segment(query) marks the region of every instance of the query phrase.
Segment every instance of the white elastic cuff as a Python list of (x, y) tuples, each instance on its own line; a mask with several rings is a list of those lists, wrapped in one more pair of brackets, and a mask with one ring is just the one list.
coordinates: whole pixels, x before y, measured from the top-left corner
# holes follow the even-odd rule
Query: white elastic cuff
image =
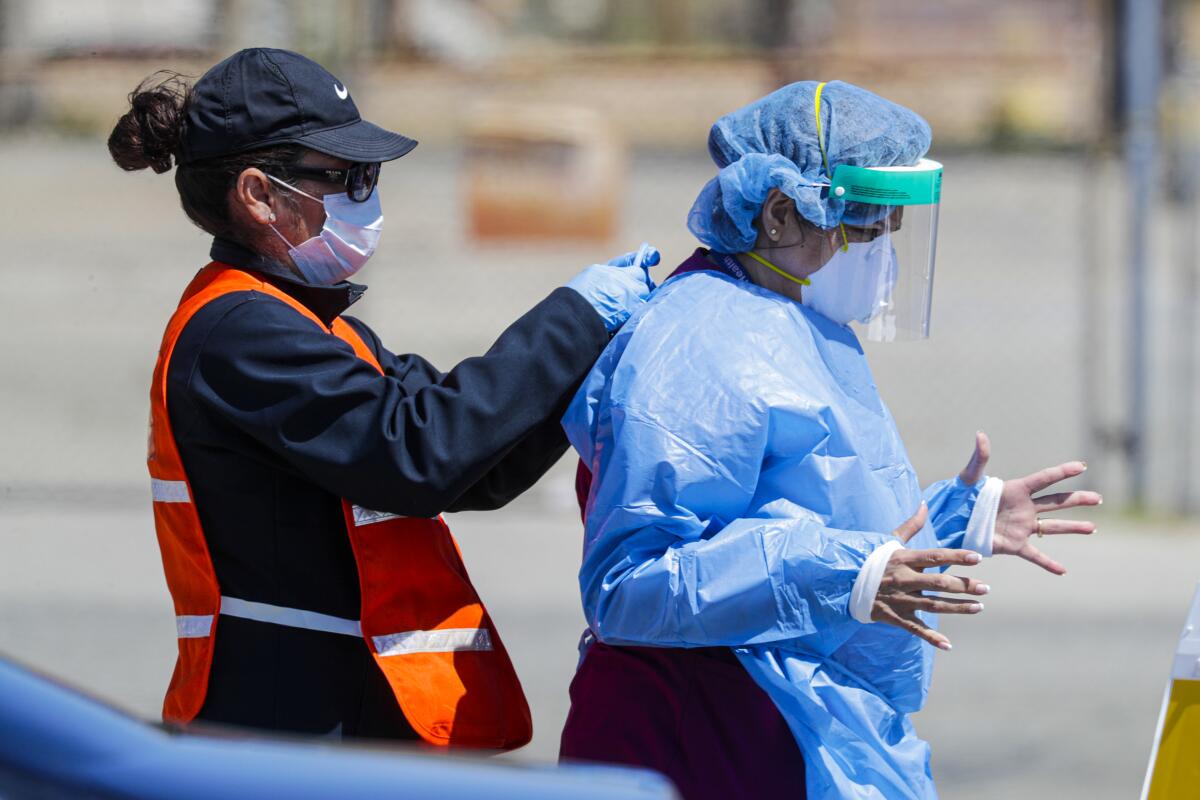
[(856, 620), (863, 623), (870, 623), (873, 604), (888, 561), (896, 550), (904, 548), (904, 544), (897, 539), (885, 543), (876, 548), (866, 559), (853, 585), (850, 600), (850, 614)]
[(992, 555), (993, 540), (998, 509), (1004, 482), (1000, 478), (989, 477), (981, 489), (965, 532), (962, 548), (977, 552), (986, 558)]

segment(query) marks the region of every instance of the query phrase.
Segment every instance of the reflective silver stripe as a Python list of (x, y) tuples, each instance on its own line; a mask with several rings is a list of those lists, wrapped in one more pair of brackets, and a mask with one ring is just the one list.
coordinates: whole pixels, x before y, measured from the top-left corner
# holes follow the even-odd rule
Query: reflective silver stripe
[(355, 527), (364, 526), (392, 519), (396, 519), (402, 516), (394, 513), (377, 511), (354, 505), (352, 508)]
[(493, 649), (489, 629), (444, 629), (425, 631), (419, 630), (372, 637), (377, 653), (382, 656), (391, 656), (421, 653), (473, 651), (489, 651)]
[(167, 503), (191, 503), (186, 481), (172, 481), (152, 479), (151, 484), (153, 501)]
[(177, 638), (204, 638), (210, 635), (213, 619), (213, 615), (178, 615), (176, 618)]
[[(420, 653), (486, 651), (493, 649), (489, 630), (484, 628), (462, 628), (464, 629), (417, 630), (372, 637), (377, 653), (382, 656), (391, 656)], [(221, 601), (221, 614), (230, 616), (302, 629), (362, 637), (361, 622), (319, 613), (222, 596)], [(213, 617), (181, 617), (176, 619), (180, 636), (208, 636)], [(184, 634), (185, 627), (192, 632)]]
[(310, 611), (278, 606), (223, 596), (221, 600), (221, 614), (246, 619), (303, 629), (361, 637), (362, 633), (360, 623), (356, 620), (352, 620)]

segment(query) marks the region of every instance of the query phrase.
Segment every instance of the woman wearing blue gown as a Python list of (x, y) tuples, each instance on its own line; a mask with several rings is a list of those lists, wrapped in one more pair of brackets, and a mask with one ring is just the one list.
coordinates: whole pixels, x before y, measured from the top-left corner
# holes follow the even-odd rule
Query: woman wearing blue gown
[(1087, 468), (1072, 461), (1011, 482), (983, 476), (991, 445), (982, 433), (963, 473), (922, 490), (890, 413), (879, 396), (852, 322), (869, 336), (886, 340), (927, 334), (941, 165), (924, 158), (932, 136), (918, 114), (845, 82), (792, 84), (716, 121), (708, 142), (719, 173), (700, 191), (688, 225), (703, 244), (619, 331), (573, 400), (563, 423), (583, 465), (585, 537), (580, 583), (588, 627), (561, 756), (650, 766), (669, 774), (686, 797), (936, 798), (927, 745), (916, 734), (908, 716), (921, 708), (928, 692), (934, 648), (951, 649), (933, 614), (977, 614), (987, 585), (943, 571), (993, 555), (1016, 555), (1059, 575), (1064, 568), (1033, 545), (1033, 535), (1093, 532), (1091, 522), (1039, 519), (1040, 513), (1100, 503), (1093, 491), (1037, 493)]

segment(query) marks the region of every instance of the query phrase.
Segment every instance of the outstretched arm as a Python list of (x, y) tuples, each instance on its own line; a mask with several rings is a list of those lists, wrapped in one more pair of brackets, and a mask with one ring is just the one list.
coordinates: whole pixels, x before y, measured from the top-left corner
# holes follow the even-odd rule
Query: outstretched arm
[[(588, 501), (587, 546), (580, 580), (588, 622), (599, 639), (609, 643), (677, 647), (750, 645), (810, 636), (809, 645), (830, 653), (870, 618), (900, 626), (936, 644), (945, 639), (920, 623), (914, 611), (974, 613), (956, 601), (922, 597), (924, 590), (981, 593), (976, 583), (922, 571), (929, 566), (976, 563), (977, 554), (946, 550), (907, 551), (896, 532), (849, 531), (826, 527), (817, 514), (797, 506), (793, 518), (746, 517), (761, 459), (744, 451), (726, 464), (712, 459), (713, 443), (692, 443), (625, 409), (612, 409), (613, 439), (591, 466), (596, 477)], [(869, 587), (858, 581), (865, 561), (880, 546), (893, 553)], [(851, 614), (852, 596), (857, 593), (865, 610), (861, 621)], [(923, 511), (918, 520), (909, 537), (924, 525)]]

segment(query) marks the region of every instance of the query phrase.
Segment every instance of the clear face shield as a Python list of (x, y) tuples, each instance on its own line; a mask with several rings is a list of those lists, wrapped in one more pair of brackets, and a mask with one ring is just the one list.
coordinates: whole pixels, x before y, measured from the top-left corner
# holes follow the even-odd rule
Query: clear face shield
[[(924, 158), (914, 166), (865, 168), (841, 164), (835, 169), (830, 188), (832, 196), (848, 201), (842, 225), (846, 246), (838, 251), (827, 265), (810, 276), (815, 292), (829, 291), (822, 284), (835, 280), (841, 283), (836, 295), (855, 298), (852, 309), (842, 314), (857, 325), (858, 332), (868, 340), (883, 342), (923, 339), (929, 336), (939, 206), (943, 165)], [(827, 270), (837, 260), (844, 261), (833, 270)]]

